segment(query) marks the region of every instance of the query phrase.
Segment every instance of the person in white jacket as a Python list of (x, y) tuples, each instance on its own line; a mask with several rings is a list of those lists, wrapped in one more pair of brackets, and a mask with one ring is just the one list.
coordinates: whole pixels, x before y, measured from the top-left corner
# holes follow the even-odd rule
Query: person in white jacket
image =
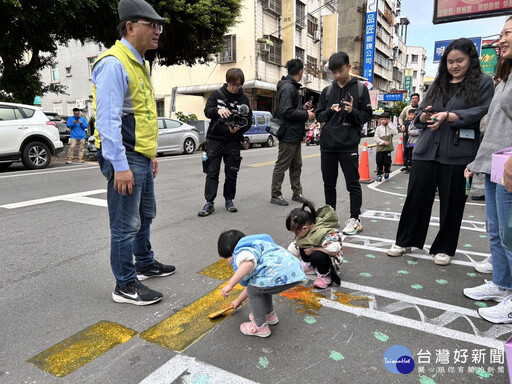
[(386, 180), (389, 178), (390, 169), (392, 161), (391, 158), (391, 154), (394, 148), (393, 145), (393, 135), (398, 134), (397, 128), (390, 121), (390, 114), (387, 112), (383, 112), (379, 120), (380, 125), (376, 129), (374, 137), (377, 147), (376, 159), (377, 167), (377, 181), (381, 182), (383, 173)]

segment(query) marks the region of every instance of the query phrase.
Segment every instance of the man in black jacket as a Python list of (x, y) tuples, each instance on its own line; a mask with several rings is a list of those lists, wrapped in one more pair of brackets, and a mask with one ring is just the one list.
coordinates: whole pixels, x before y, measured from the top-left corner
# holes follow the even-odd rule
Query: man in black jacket
[(252, 114), (248, 97), (243, 92), (242, 87), (246, 78), (240, 68), (230, 68), (226, 74), (226, 82), (219, 90), (212, 92), (206, 104), (204, 111), (205, 116), (211, 119), (207, 134), (207, 156), (203, 160), (203, 170), (206, 174), (205, 189), (205, 197), (206, 203), (202, 210), (198, 212), (198, 216), (205, 217), (215, 212), (214, 203), (217, 193), (221, 163), (224, 160), (225, 180), (223, 190), (223, 196), (225, 200), (225, 208), (230, 212), (238, 212), (233, 202), (236, 194), (236, 187), (237, 177), (241, 162), (240, 149), (244, 138), (243, 133), (250, 128), (252, 120)]
[(371, 120), (372, 112), (368, 89), (355, 78), (350, 77), (351, 67), (347, 53), (339, 52), (332, 55), (329, 60), (329, 67), (335, 79), (332, 84), (327, 87), (322, 91), (316, 113), (317, 122), (325, 123), (320, 137), (321, 155), (321, 168), (324, 185), (325, 202), (336, 209), (336, 189), (339, 163), (345, 178), (346, 185), (350, 198), (350, 218), (346, 222), (342, 234), (353, 235), (362, 231), (363, 227), (359, 219), (362, 203), (362, 193), (359, 181), (358, 162), (358, 148), (360, 141), (360, 132), (363, 125)]
[(283, 76), (277, 86), (277, 101), (276, 118), (282, 119), (283, 123), (279, 131), (279, 142), (278, 157), (273, 170), (271, 190), (271, 203), (282, 206), (287, 206), (288, 202), (283, 197), (281, 191), (281, 187), (286, 170), (289, 170), (289, 174), (292, 191), (292, 200), (303, 203), (305, 199), (302, 195), (302, 189), (300, 178), (302, 165), (301, 148), (301, 143), (305, 133), (305, 122), (309, 119), (314, 119), (314, 114), (311, 108), (311, 101), (303, 105), (298, 91), (303, 74), (303, 62), (299, 59), (292, 59), (286, 63), (288, 76)]

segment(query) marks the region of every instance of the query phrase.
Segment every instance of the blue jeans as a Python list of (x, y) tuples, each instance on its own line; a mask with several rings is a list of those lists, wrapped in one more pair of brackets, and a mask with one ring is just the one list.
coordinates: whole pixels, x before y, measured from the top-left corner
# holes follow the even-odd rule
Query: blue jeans
[(508, 218), (509, 211), (512, 206), (512, 194), (508, 192), (503, 185), (497, 184), (490, 180), (490, 174), (485, 174), (485, 193), (487, 224), (487, 230), (489, 237), (493, 268), (493, 282), (501, 288), (512, 289), (512, 251), (507, 248), (503, 243), (503, 232), (504, 226)]
[[(111, 267), (119, 287), (123, 287), (137, 278), (135, 266), (143, 268), (152, 265), (155, 260), (150, 241), (150, 226), (156, 215), (156, 204), (154, 192), (154, 186), (152, 164), (150, 159), (136, 152), (126, 152), (128, 163), (134, 177), (133, 193), (124, 196), (114, 189), (114, 170), (112, 164), (103, 158), (99, 149), (97, 157), (101, 171), (108, 181), (107, 196), (111, 235), (111, 246), (110, 257)], [(134, 255), (136, 263), (132, 262)]]

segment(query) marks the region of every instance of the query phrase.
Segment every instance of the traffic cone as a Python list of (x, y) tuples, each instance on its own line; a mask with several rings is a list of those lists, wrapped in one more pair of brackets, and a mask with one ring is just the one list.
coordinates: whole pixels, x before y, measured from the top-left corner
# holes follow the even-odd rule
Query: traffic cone
[(368, 153), (367, 142), (365, 141), (362, 149), (358, 172), (359, 172), (359, 177), (360, 175), (359, 181), (366, 184), (371, 183), (369, 171), (369, 164)]
[(404, 165), (403, 152), (402, 137), (400, 137), (399, 140), (398, 148), (397, 148), (393, 165)]

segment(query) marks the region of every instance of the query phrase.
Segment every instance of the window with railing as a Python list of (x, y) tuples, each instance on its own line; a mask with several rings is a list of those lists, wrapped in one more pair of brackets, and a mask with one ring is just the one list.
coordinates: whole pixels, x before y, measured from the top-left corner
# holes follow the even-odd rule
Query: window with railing
[(92, 76), (92, 73), (93, 65), (95, 62), (97, 58), (97, 56), (92, 56), (87, 58), (88, 64), (89, 78), (93, 77)]
[(320, 70), (318, 66), (318, 59), (314, 57), (307, 55), (307, 59), (305, 72), (313, 76), (318, 77), (320, 73)]
[(296, 1), (296, 28), (298, 28), (302, 29), (306, 27), (306, 11), (305, 13), (306, 5), (299, 1)]
[(225, 40), (223, 49), (218, 55), (218, 62), (221, 63), (231, 63), (236, 62), (236, 35), (228, 35), (223, 37)]
[(273, 36), (268, 35), (264, 36), (264, 37), (270, 40), (273, 44), (268, 46), (269, 50), (268, 55), (267, 53), (265, 58), (264, 56), (264, 61), (275, 64), (280, 65), (281, 65), (282, 61), (282, 40)]
[(295, 47), (295, 56), (296, 58), (301, 60), (304, 64), (305, 60), (305, 50), (299, 47)]
[(280, 0), (263, 0), (263, 10), (264, 10), (273, 14), (277, 16), (281, 16), (282, 12), (282, 1)]
[(307, 29), (308, 35), (315, 36), (315, 34), (319, 29), (319, 25), (318, 20), (317, 18), (313, 16), (308, 14), (307, 19)]

